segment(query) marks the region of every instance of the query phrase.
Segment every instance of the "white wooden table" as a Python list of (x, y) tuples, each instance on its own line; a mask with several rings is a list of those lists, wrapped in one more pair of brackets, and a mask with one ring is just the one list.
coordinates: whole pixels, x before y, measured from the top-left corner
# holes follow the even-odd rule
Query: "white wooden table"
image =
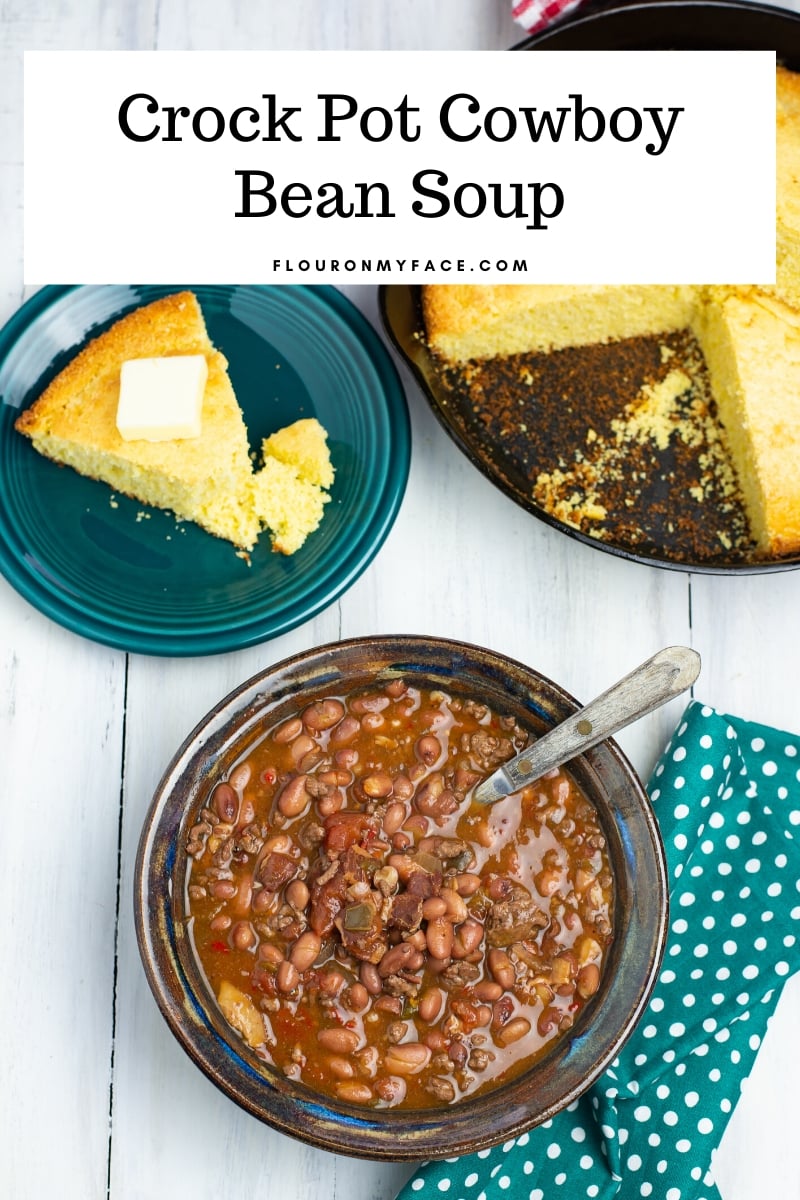
[[(695, 695), (727, 712), (800, 730), (800, 572), (731, 580), (669, 572), (626, 563), (561, 536), (515, 507), (470, 466), (441, 431), (408, 375), (404, 373), (413, 426), (413, 459), (406, 497), (394, 529), (373, 564), (349, 592), (315, 620), (261, 647), (218, 657), (172, 661), (120, 653), (88, 642), (49, 622), (0, 580), (2, 631), (0, 914), (4, 965), (0, 995), (0, 1194), (12, 1200), (76, 1200), (277, 1196), (288, 1200), (388, 1200), (411, 1171), (409, 1166), (384, 1166), (316, 1152), (263, 1126), (237, 1109), (198, 1072), (174, 1041), (153, 1002), (138, 958), (132, 918), (132, 873), (139, 830), (154, 787), (178, 743), (213, 703), (264, 665), (304, 648), (346, 636), (401, 632), (459, 636), (525, 660), (585, 700), (662, 645), (681, 642), (697, 647), (705, 663)], [(148, 49), (300, 48), (501, 49), (520, 39), (507, 0), (307, 0), (304, 5), (207, 0), (190, 4), (153, 0), (9, 0), (0, 11), (0, 321), (22, 302), (22, 50), (59, 48)], [(725, 1200), (799, 1199), (800, 978), (789, 984), (716, 1161), (717, 1178)], [(647, 775), (682, 709), (679, 700), (618, 738), (640, 772)], [(423, 587), (396, 592), (393, 567), (413, 555)], [(351, 286), (345, 292), (377, 324), (375, 290)], [(468, 563), (469, 587), (452, 586)]]

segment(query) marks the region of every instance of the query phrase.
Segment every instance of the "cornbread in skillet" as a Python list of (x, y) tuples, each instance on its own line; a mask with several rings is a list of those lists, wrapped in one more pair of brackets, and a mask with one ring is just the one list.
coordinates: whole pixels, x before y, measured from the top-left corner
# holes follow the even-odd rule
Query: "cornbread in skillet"
[[(319, 523), (327, 496), (318, 484), (303, 477), (302, 466), (281, 464), (266, 451), (266, 473), (253, 471), (246, 427), (227, 372), (227, 359), (211, 344), (198, 301), (191, 291), (165, 296), (126, 315), (92, 341), (54, 379), (39, 399), (17, 419), (15, 429), (29, 437), (41, 454), (147, 504), (170, 510), (181, 520), (192, 521), (243, 550), (251, 550), (272, 513), (281, 530), (270, 525), (274, 549), (292, 554)], [(133, 359), (167, 357), (175, 355), (204, 355), (209, 372), (203, 398), (201, 435), (169, 441), (123, 440), (116, 425), (122, 363)], [(316, 463), (315, 478), (333, 479), (324, 433), (313, 430), (303, 438), (290, 433), (286, 439), (305, 463)]]
[(691, 323), (696, 303), (696, 289), (690, 286), (534, 285), (500, 285), (496, 286), (444, 285), (423, 288), (423, 309), (428, 345), (449, 363), (529, 352), (546, 352), (570, 347), (611, 341), (684, 328)]
[(776, 161), (777, 182), (776, 195), (777, 220), (776, 225), (776, 281), (775, 292), (779, 298), (800, 308), (800, 75), (778, 66), (777, 73)]
[(697, 330), (710, 375), (712, 388), (744, 498), (753, 535), (762, 554), (779, 555), (800, 551), (800, 313), (776, 298), (755, 290), (748, 293), (719, 294), (705, 307)]

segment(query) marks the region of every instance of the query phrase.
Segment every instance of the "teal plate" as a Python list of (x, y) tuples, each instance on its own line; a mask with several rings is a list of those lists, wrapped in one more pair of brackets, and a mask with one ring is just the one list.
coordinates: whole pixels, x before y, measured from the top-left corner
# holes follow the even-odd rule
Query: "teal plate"
[(145, 506), (41, 457), (13, 427), (16, 418), (86, 342), (131, 310), (182, 287), (142, 286), (44, 287), (16, 313), (0, 333), (0, 569), (12, 586), (41, 612), (77, 634), (126, 651), (175, 656), (219, 653), (253, 645), (293, 628), (334, 602), (366, 569), (391, 528), (405, 490), (410, 458), (410, 428), (405, 396), (390, 357), (372, 326), (347, 299), (331, 287), (194, 286), (213, 342), (228, 357), (230, 374), (254, 450), (266, 435), (299, 418), (316, 416), (327, 430), (336, 477), (321, 526), (293, 557), (273, 553), (265, 533), (246, 564), (231, 545), (164, 511)]

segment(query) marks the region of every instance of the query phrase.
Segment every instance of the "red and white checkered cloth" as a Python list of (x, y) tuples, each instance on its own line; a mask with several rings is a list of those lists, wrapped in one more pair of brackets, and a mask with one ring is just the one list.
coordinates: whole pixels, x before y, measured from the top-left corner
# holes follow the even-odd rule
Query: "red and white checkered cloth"
[(514, 0), (512, 11), (513, 19), (529, 33), (533, 34), (542, 30), (580, 7), (584, 0)]

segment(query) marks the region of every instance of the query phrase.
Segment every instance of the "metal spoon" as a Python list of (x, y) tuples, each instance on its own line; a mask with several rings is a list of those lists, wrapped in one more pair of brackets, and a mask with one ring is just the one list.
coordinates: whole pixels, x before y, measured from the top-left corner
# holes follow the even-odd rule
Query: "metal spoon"
[(540, 778), (550, 770), (569, 761), (686, 690), (694, 683), (700, 671), (701, 659), (697, 652), (687, 647), (673, 646), (661, 650), (591, 702), (544, 735), (532, 745), (504, 764), (474, 789), (473, 796), (479, 803), (490, 804)]

